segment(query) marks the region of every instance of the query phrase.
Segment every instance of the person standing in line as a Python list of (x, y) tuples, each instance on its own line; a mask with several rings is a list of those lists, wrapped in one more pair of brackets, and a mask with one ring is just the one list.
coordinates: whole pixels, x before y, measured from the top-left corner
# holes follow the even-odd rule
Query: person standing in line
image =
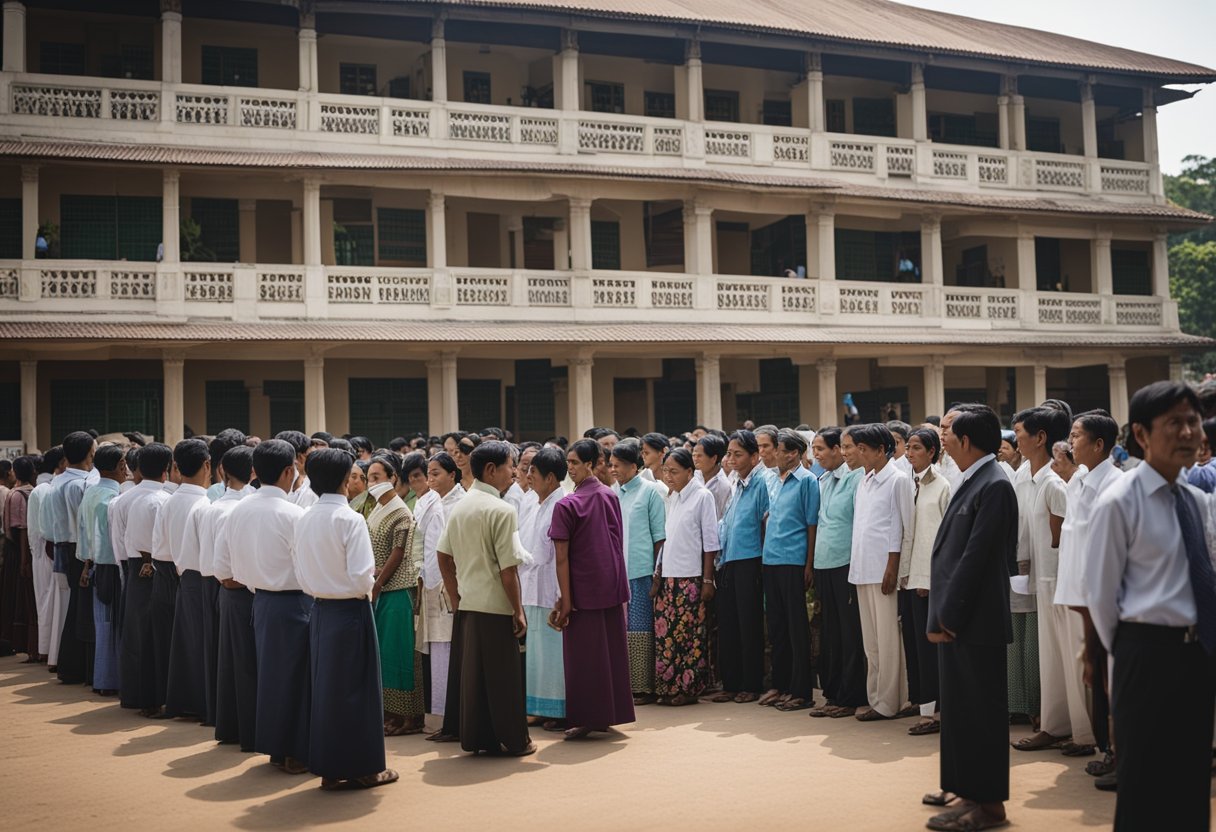
[(294, 466), (295, 475), (287, 491), (288, 497), (293, 503), (305, 509), (309, 507), (317, 501), (317, 496), (309, 486), (306, 465), (307, 458), (314, 448), (320, 446), (327, 446), (326, 439), (313, 440), (301, 431), (287, 430), (276, 434), (275, 439), (286, 442), (291, 445), (295, 453)]
[(447, 703), (446, 688), (449, 671), (453, 620), (451, 604), (444, 594), (442, 576), (438, 570), (437, 545), (445, 524), (445, 514), (439, 493), (430, 486), (425, 458), (418, 452), (410, 452), (402, 462), (403, 475), (417, 497), (413, 508), (414, 530), (410, 558), (421, 565), (419, 582), (421, 614), (417, 618), (416, 642), (428, 657), (430, 674), (430, 695), (429, 712), (441, 716), (446, 715)]
[(716, 434), (708, 434), (698, 439), (692, 450), (697, 476), (714, 497), (717, 517), (720, 521), (732, 494), (732, 486), (721, 465), (727, 452), (728, 442)]
[(309, 771), (322, 778), (321, 789), (329, 791), (370, 788), (398, 781), (398, 773), (385, 767), (383, 710), (376, 624), (368, 598), (375, 584), (372, 548), (363, 518), (349, 507), (346, 486), (355, 460), (349, 451), (327, 447), (310, 453), (308, 464), (310, 486), (320, 499), (296, 523), (293, 561), (303, 591), (315, 599), (310, 619), (310, 686)]
[(14, 595), (14, 649), (18, 652), (27, 652), (27, 657), (23, 663), (32, 664), (40, 662), (39, 635), (39, 624), (37, 616), (37, 604), (33, 580), (33, 561), (29, 539), (28, 502), (36, 482), (38, 457), (26, 455), (13, 460), (13, 471), (16, 483), (5, 500), (3, 510), (3, 522), (6, 539), (6, 567), (11, 563), (13, 567), (7, 574), (15, 578), (16, 588)]
[(931, 818), (926, 826), (935, 830), (980, 830), (1008, 825), (1004, 803), (1009, 798), (1009, 772), (1006, 649), (1012, 635), (1009, 609), (1010, 569), (1017, 532), (1017, 504), (1011, 483), (995, 461), (1001, 428), (998, 416), (984, 405), (958, 405), (942, 418), (942, 445), (961, 471), (960, 482), (942, 519), (931, 555), (931, 586), (927, 632), (929, 641), (938, 645), (941, 723), (940, 792), (924, 796), (924, 803), (943, 806), (957, 795), (961, 805)]
[(732, 495), (719, 525), (721, 556), (716, 573), (716, 606), (719, 629), (719, 657), (723, 691), (712, 698), (714, 702), (755, 703), (763, 691), (764, 643), (762, 558), (765, 518), (768, 511), (768, 490), (760, 475), (758, 446), (754, 434), (748, 430), (740, 430), (731, 435), (725, 457), (736, 477)]
[(93, 458), (97, 445), (92, 435), (78, 430), (65, 437), (63, 447), (67, 468), (57, 480), (49, 503), (55, 560), (55, 571), (66, 583), (66, 593), (61, 583), (61, 592), (66, 597), (56, 676), (65, 684), (92, 684), (94, 633), (93, 635), (92, 591), (84, 571), (84, 563), (76, 559), (79, 508), (93, 468)]
[(235, 428), (227, 428), (219, 432), (209, 443), (209, 450), (213, 483), (207, 488), (207, 495), (209, 502), (214, 503), (226, 492), (226, 482), (220, 470), (223, 456), (233, 447), (245, 446), (247, 437), (245, 433)]
[(61, 599), (53, 572), (53, 555), (52, 546), (41, 525), (42, 516), (47, 513), (42, 507), (52, 491), (53, 480), (66, 466), (61, 445), (50, 448), (40, 459), (35, 486), (31, 491), (27, 507), (27, 535), (31, 557), (31, 571), (34, 588), (38, 628), (38, 661), (53, 666), (57, 657), (60, 633), (58, 605)]
[(670, 442), (667, 436), (658, 432), (645, 433), (641, 438), (640, 448), (642, 463), (639, 475), (643, 480), (654, 484), (663, 498), (667, 497), (668, 489), (663, 480), (661, 468), (664, 456), (670, 447)]
[[(427, 741), (444, 742), (454, 742), (459, 740), (459, 710), (461, 671), (463, 662), (461, 644), (461, 614), (455, 599), (448, 595), (450, 605), (452, 633), (449, 644), (448, 671), (444, 688), (446, 701), (451, 707), (445, 706), (444, 719), (440, 730), (427, 736)], [(448, 451), (439, 451), (428, 462), (428, 485), (440, 496), (440, 507), (443, 511), (445, 526), (456, 506), (468, 493), (462, 483), (463, 475), (453, 456)], [(458, 440), (449, 435), (443, 445), (455, 448)], [(472, 479), (466, 481), (472, 486)]]
[(115, 696), (120, 688), (118, 631), (115, 625), (114, 607), (118, 599), (120, 578), (114, 556), (108, 513), (109, 503), (119, 496), (120, 483), (127, 478), (125, 455), (120, 446), (108, 444), (100, 447), (94, 455), (94, 465), (101, 475), (98, 483), (85, 491), (78, 513), (77, 558), (85, 563), (85, 573), (92, 587), (92, 610), (95, 639), (94, 648), (93, 687), (101, 696)]
[(1184, 832), (1209, 829), (1213, 722), (1216, 694), (1213, 658), (1216, 654), (1216, 578), (1205, 538), (1200, 504), (1203, 492), (1185, 483), (1180, 474), (1194, 459), (1201, 441), (1200, 400), (1192, 388), (1180, 382), (1160, 381), (1139, 389), (1131, 398), (1129, 407), (1130, 451), (1143, 462), (1113, 483), (1098, 497), (1089, 523), (1090, 537), (1085, 556), (1085, 581), (1089, 613), (1096, 633), (1113, 659), (1112, 707), (1117, 744), (1117, 800), (1114, 828), (1117, 832), (1162, 828), (1164, 810), (1168, 829)]
[(255, 751), (269, 755), (271, 764), (291, 775), (308, 772), (310, 705), (309, 619), (313, 600), (301, 589), (294, 567), (295, 530), (305, 510), (289, 499), (288, 491), (297, 474), (295, 469), (296, 449), (285, 440), (262, 441), (253, 451), (253, 466), (261, 486), (257, 492), (239, 501), (230, 513), (226, 529), (233, 580), (254, 592), (253, 619), (257, 664)]

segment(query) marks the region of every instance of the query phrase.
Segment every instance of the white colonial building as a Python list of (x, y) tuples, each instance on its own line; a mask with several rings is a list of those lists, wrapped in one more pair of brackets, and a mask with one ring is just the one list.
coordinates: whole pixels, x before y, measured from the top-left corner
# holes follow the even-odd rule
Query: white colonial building
[(1180, 372), (1180, 354), (1197, 340), (1181, 334), (1167, 279), (1166, 234), (1207, 220), (1165, 201), (1158, 163), (1156, 109), (1188, 96), (1167, 85), (1216, 81), (1212, 69), (1066, 37), (868, 0), (700, 0), (348, 1), (330, 0), (43, 0), (3, 3), (0, 149), (0, 438), (45, 448), (73, 428), (139, 429), (169, 440), (235, 425), (264, 436), (286, 427), (368, 434), (378, 443), (404, 431), (506, 426), (525, 439), (577, 433), (595, 424), (671, 431), (704, 424), (839, 422), (841, 395), (851, 392), (866, 419), (895, 408), (913, 422), (957, 399), (982, 399), (1003, 412), (1055, 395), (1126, 418), (1128, 388)]

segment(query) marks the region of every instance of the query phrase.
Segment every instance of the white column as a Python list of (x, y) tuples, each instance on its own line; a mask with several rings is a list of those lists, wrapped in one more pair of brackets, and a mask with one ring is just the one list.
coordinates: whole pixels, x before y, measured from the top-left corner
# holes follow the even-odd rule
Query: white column
[(444, 404), (442, 362), (439, 358), (426, 361), (427, 381), (428, 427), (428, 434), (432, 436), (439, 436), (446, 432), (443, 414)]
[(166, 354), (163, 360), (163, 420), (164, 442), (171, 448), (184, 438), (184, 358), (178, 354)]
[(998, 98), (998, 140), (1000, 149), (1009, 149), (1010, 145), (1011, 101), (1011, 97), (1002, 93)]
[(1169, 380), (1179, 382), (1184, 381), (1183, 362), (1180, 355), (1175, 354), (1169, 356)]
[(431, 46), (431, 100), (436, 103), (446, 104), (448, 100), (448, 83), (444, 18), (441, 16), (434, 21), (432, 31)]
[(1037, 280), (1035, 246), (1035, 239), (1033, 234), (1022, 233), (1017, 240), (1017, 276), (1018, 282), (1017, 287), (1025, 292), (1034, 292), (1037, 288)]
[(25, 73), (26, 69), (26, 12), (24, 2), (3, 2), (3, 61), (0, 67), (5, 72)]
[(1047, 366), (1044, 364), (1035, 364), (1033, 370), (1034, 390), (1034, 404), (1038, 404), (1046, 400), (1047, 396)]
[(1153, 292), (1154, 296), (1166, 299), (1170, 297), (1169, 265), (1168, 256), (1168, 237), (1166, 233), (1158, 231), (1154, 233), (1152, 253), (1152, 270)]
[(1113, 295), (1113, 273), (1111, 249), (1111, 233), (1107, 231), (1099, 231), (1091, 241), (1092, 289), (1097, 295)]
[(806, 219), (808, 252), (807, 267), (808, 278), (823, 280), (835, 280), (835, 243), (834, 211), (827, 208), (818, 208), (806, 213)]
[(431, 191), (428, 200), (427, 227), (427, 254), (428, 266), (435, 271), (440, 271), (446, 269), (446, 206), (445, 195), (438, 191)]
[(440, 359), (443, 394), (443, 403), (444, 433), (460, 429), (459, 418), (457, 353), (453, 351), (445, 351), (440, 354)]
[(524, 268), (525, 255), (523, 223), (522, 216), (518, 213), (512, 213), (508, 219), (508, 230), (511, 247), (511, 260), (513, 268), (518, 269)]
[(1083, 138), (1083, 155), (1088, 158), (1094, 158), (1098, 156), (1096, 110), (1092, 82), (1086, 81), (1080, 84), (1080, 100)]
[(594, 426), (592, 358), (581, 356), (568, 359), (568, 389), (570, 425), (568, 435), (572, 438), (580, 437), (585, 430)]
[(1160, 166), (1157, 121), (1157, 108), (1155, 102), (1153, 87), (1145, 88), (1143, 97), (1142, 114), (1142, 126), (1144, 153), (1144, 159), (1150, 166), (1150, 195), (1159, 196), (1163, 193), (1163, 186)]
[(924, 80), (924, 66), (920, 64), (911, 64), (911, 82), (910, 87), (912, 111), (912, 138), (917, 141), (926, 141), (928, 137), (928, 125), (926, 91)]
[(1017, 92), (1017, 76), (1007, 76), (1002, 80), (1004, 91), (1009, 103), (1009, 125), (1008, 146), (1014, 150), (1026, 150), (1025, 113), (1025, 105), (1024, 98)]
[(560, 65), (560, 84), (556, 91), (557, 93), (555, 104), (557, 109), (568, 112), (574, 112), (581, 109), (580, 102), (579, 55), (576, 32), (563, 29), (561, 38)]
[(838, 415), (837, 400), (837, 386), (836, 382), (837, 368), (836, 360), (832, 358), (821, 358), (816, 362), (818, 373), (818, 423), (816, 428), (838, 425), (842, 421)]
[(318, 43), (315, 25), (310, 14), (307, 19), (301, 20), (301, 27), (298, 31), (298, 83), (300, 92), (318, 92)]
[(685, 200), (683, 207), (685, 265), (685, 273), (706, 275), (713, 274), (712, 221), (713, 208), (696, 200)]
[(181, 3), (161, 1), (161, 40), (162, 62), (161, 79), (163, 83), (182, 83), (182, 24)]
[(1117, 357), (1112, 359), (1108, 365), (1108, 371), (1110, 406), (1110, 413), (1113, 419), (1120, 425), (1127, 423), (1129, 411), (1129, 398), (1125, 358)]
[(322, 262), (321, 253), (320, 180), (313, 178), (303, 180), (302, 226), (304, 266), (320, 266)]
[(922, 282), (927, 285), (938, 286), (944, 285), (944, 275), (940, 216), (931, 214), (922, 217), (921, 226), (921, 264)]
[(576, 272), (584, 272), (592, 269), (591, 212), (592, 200), (579, 197), (570, 197), (568, 201), (569, 211), (569, 236), (570, 268)]
[(946, 404), (945, 397), (944, 362), (941, 356), (931, 356), (923, 368), (923, 377), (925, 412), (924, 416), (934, 415), (943, 416)]
[(720, 364), (720, 357), (715, 354), (705, 353), (695, 359), (697, 401), (697, 422), (706, 426), (719, 429), (723, 427)]
[(688, 42), (686, 58), (686, 73), (688, 112), (688, 122), (704, 122), (704, 94), (701, 55), (699, 41), (694, 39)]
[(324, 371), (324, 358), (319, 355), (311, 355), (304, 359), (304, 418), (305, 422), (304, 431), (309, 434), (325, 430), (326, 419)]
[(257, 263), (256, 219), (257, 199), (240, 199), (238, 204), (239, 210), (239, 260), (244, 263)]
[(35, 260), (36, 252), (35, 246), (39, 225), (39, 167), (35, 165), (22, 165), (21, 170), (22, 192), (22, 229), (21, 233), (22, 255), (23, 260)]
[(809, 131), (814, 132), (824, 132), (826, 128), (825, 101), (824, 96), (824, 78), (822, 70), (821, 54), (817, 52), (810, 52), (807, 57), (807, 79), (808, 113)]
[(20, 365), (20, 382), (21, 434), (24, 450), (28, 454), (38, 448), (37, 421), (38, 388), (37, 383), (37, 368), (38, 362), (34, 360), (21, 360)]
[(162, 188), (162, 222), (163, 264), (176, 264), (180, 262), (180, 173), (173, 169), (167, 169), (163, 171)]

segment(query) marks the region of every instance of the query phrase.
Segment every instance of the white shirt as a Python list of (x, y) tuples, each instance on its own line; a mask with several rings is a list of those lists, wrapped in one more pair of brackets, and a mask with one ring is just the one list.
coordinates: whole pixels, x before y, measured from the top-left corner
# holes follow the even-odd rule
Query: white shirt
[(1090, 531), (1090, 520), (1097, 498), (1124, 474), (1109, 457), (1090, 471), (1078, 470), (1066, 486), (1067, 508), (1060, 543), (1056, 590), (1054, 602), (1061, 605), (1085, 607), (1087, 593), (1085, 584), (1086, 552)]
[[(1170, 485), (1150, 464), (1140, 464), (1111, 484), (1097, 499), (1089, 523), (1090, 532), (1085, 559), (1085, 584), (1087, 588), (1087, 605), (1097, 633), (1108, 650), (1112, 649), (1119, 621), (1125, 621), (1177, 627), (1193, 626), (1198, 618), (1190, 578), (1189, 565)], [(1189, 489), (1199, 503), (1202, 493), (1179, 480), (1176, 486)]]
[(244, 495), (243, 491), (226, 488), (215, 501), (199, 507), (192, 513), (183, 542), (183, 559), (188, 560), (192, 558), (196, 560), (198, 570), (202, 576), (215, 576), (214, 566), (216, 549), (217, 521), (221, 515), (226, 519), (227, 515)]
[(718, 472), (705, 483), (703, 475), (699, 470), (695, 472), (695, 477), (702, 482), (714, 497), (717, 517), (721, 521), (733, 493), (733, 487), (725, 472), (719, 468)]
[(210, 567), (213, 575), (220, 581), (233, 579), (231, 558), (228, 543), (228, 533), (229, 521), (237, 503), (246, 497), (255, 494), (258, 490), (246, 486), (247, 490), (238, 491), (239, 496), (238, 500), (224, 499), (232, 493), (229, 491), (212, 505), (208, 517), (210, 533)]
[(442, 505), (446, 516), (450, 516), (452, 511), (467, 492), (459, 482), (446, 495), (442, 497)]
[(295, 573), (293, 553), (296, 537), (296, 527), (305, 511), (291, 501), (286, 492), (276, 486), (264, 484), (256, 493), (242, 499), (230, 513), (224, 534), (228, 558), (234, 580), (254, 590), (282, 591), (302, 589)]
[(136, 483), (133, 479), (129, 479), (120, 484), (120, 495), (126, 493), (136, 485)]
[(654, 474), (649, 468), (643, 467), (638, 475), (645, 480), (653, 484), (657, 487), (664, 498), (668, 496), (670, 490), (666, 484), (655, 478)]
[(125, 498), (130, 504), (127, 510), (124, 540), (124, 546), (127, 559), (141, 559), (141, 552), (152, 553), (155, 526), (161, 508), (170, 495), (164, 489), (164, 483), (153, 480), (144, 480), (129, 492), (129, 496)]
[(891, 460), (891, 463), (895, 465), (899, 470), (907, 474), (911, 478), (914, 473), (914, 469), (906, 455)]
[[(919, 474), (913, 473), (913, 508), (910, 522), (905, 522), (899, 572), (900, 578), (907, 578), (906, 589), (930, 589), (931, 567), (931, 556), (937, 533), (950, 499), (950, 484), (935, 465), (931, 465)], [(916, 486), (917, 480), (920, 484), (918, 492)]]
[(518, 571), (521, 588), (521, 601), (523, 605), (552, 608), (560, 595), (556, 570), (555, 547), (548, 534), (551, 525), (554, 508), (564, 495), (560, 488), (556, 488), (543, 502), (539, 502), (536, 509), (529, 514), (520, 528), (521, 543), (531, 556), (531, 562), (520, 566)]
[(190, 514), (200, 503), (209, 504), (206, 497), (206, 490), (201, 486), (183, 482), (168, 498), (160, 510), (154, 530), (153, 548), (151, 552), (153, 560), (174, 562), (179, 575), (186, 569), (197, 569), (197, 563), (186, 567), (181, 561), (183, 539)]
[(305, 512), (295, 525), (295, 572), (302, 589), (314, 598), (331, 599), (349, 599), (366, 597), (375, 583), (375, 563), (367, 525), (363, 517), (349, 507), (348, 500), (339, 494), (320, 495), (315, 504)]
[(414, 511), (415, 537), (421, 531), (423, 538), (423, 564), (421, 572), (425, 588), (433, 590), (438, 589), (442, 584), (442, 576), (439, 569), (437, 555), (437, 545), (445, 524), (445, 510), (442, 500), (433, 488), (416, 501)]
[(111, 500), (107, 506), (107, 512), (110, 529), (112, 547), (116, 564), (121, 566), (128, 556), (125, 544), (126, 524), (131, 502), (130, 494), (134, 488), (132, 481), (128, 480), (132, 484), (130, 488), (123, 492), (121, 485), (119, 495)]
[(1039, 581), (1054, 581), (1058, 570), (1059, 549), (1052, 545), (1051, 516), (1065, 518), (1067, 498), (1064, 481), (1051, 469), (1050, 462), (1042, 466), (1030, 479), (1028, 510), (1025, 517), (1026, 527), (1026, 537), (1031, 563), (1031, 583), (1036, 586)]
[(661, 563), (661, 576), (675, 578), (700, 577), (703, 573), (704, 552), (717, 552), (720, 548), (717, 525), (718, 518), (714, 496), (695, 476), (680, 492), (673, 492), (668, 496), (665, 530), (666, 538), (660, 555)]
[(42, 500), (51, 492), (50, 480), (40, 481), (48, 475), (39, 475), (39, 482), (31, 492), (27, 504), (27, 537), (32, 557), (45, 557), (45, 546), (46, 538), (42, 535), (40, 525), (40, 516)]
[(318, 502), (318, 495), (310, 488), (310, 480), (306, 475), (299, 489), (295, 490), (288, 495), (288, 499), (295, 504), (306, 509), (314, 505)]
[(177, 491), (179, 484), (166, 480), (162, 486), (162, 490), (167, 494), (171, 495)]
[(889, 461), (881, 470), (866, 473), (858, 485), (855, 500), (849, 582), (855, 585), (881, 584), (890, 554), (901, 552), (905, 518), (912, 517), (912, 488), (908, 475)]

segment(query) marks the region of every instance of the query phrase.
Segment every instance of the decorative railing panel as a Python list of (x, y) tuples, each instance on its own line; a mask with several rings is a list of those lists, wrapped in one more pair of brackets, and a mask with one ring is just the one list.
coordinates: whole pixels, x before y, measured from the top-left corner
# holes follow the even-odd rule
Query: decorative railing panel
[(449, 134), (452, 139), (489, 142), (509, 144), (511, 140), (511, 116), (494, 113), (483, 113), (454, 110), (449, 113)]
[(749, 159), (751, 155), (751, 145), (752, 137), (750, 133), (736, 130), (716, 129), (705, 129), (705, 151), (707, 156), (727, 157), (733, 159)]
[(88, 269), (56, 268), (54, 269), (42, 269), (40, 274), (41, 296), (45, 298), (95, 298), (97, 293), (97, 270)]
[(175, 99), (175, 118), (178, 123), (208, 125), (227, 125), (229, 121), (229, 97), (222, 95), (210, 95), (177, 93)]
[(304, 276), (303, 272), (287, 271), (258, 272), (257, 279), (258, 299), (262, 301), (275, 302), (304, 302)]
[(934, 149), (932, 155), (933, 177), (951, 179), (966, 179), (968, 174), (967, 169), (967, 153), (938, 150)]
[(639, 124), (629, 124), (605, 121), (580, 120), (578, 124), (578, 140), (580, 150), (589, 150), (620, 153), (643, 153), (645, 148), (645, 127)]
[(530, 275), (526, 276), (527, 301), (529, 306), (542, 307), (567, 307), (571, 306), (570, 287), (570, 281), (568, 277), (549, 277)]
[(877, 288), (842, 286), (839, 289), (839, 309), (842, 314), (878, 314), (880, 306), (880, 293)]
[(863, 143), (838, 141), (832, 140), (829, 145), (830, 155), (830, 168), (837, 170), (864, 172), (874, 172), (876, 168), (876, 145)]
[(430, 134), (430, 113), (426, 110), (403, 108), (391, 108), (390, 118), (393, 135), (399, 137), (428, 138)]
[(320, 103), (321, 128), (323, 132), (351, 135), (376, 135), (379, 131), (379, 107)]
[(510, 277), (506, 275), (457, 275), (455, 279), (456, 293), (456, 301), (457, 305), (506, 306), (510, 304)]
[(787, 312), (797, 312), (814, 313), (817, 308), (817, 295), (815, 285), (803, 282), (786, 283), (780, 287), (782, 311)]
[(110, 298), (120, 300), (155, 300), (156, 294), (156, 272), (118, 271), (112, 271), (110, 277)]
[(980, 184), (991, 185), (1007, 185), (1009, 180), (1009, 163), (1007, 157), (981, 154), (978, 157), (978, 180)]
[(719, 280), (717, 286), (717, 306), (718, 310), (741, 311), (767, 311), (770, 307), (770, 293), (768, 284), (756, 282)]
[(652, 279), (651, 288), (651, 305), (656, 308), (670, 308), (689, 309), (693, 308), (693, 282), (689, 279), (664, 279)]
[(1102, 324), (1101, 303), (1097, 298), (1050, 297), (1039, 295), (1038, 300), (1038, 319), (1041, 324), (1098, 325)]
[(592, 277), (592, 300), (593, 306), (598, 308), (609, 307), (634, 308), (637, 304), (637, 284), (635, 280), (624, 278), (610, 278)]
[(1044, 159), (1035, 159), (1034, 165), (1035, 177), (1034, 183), (1035, 187), (1065, 189), (1084, 189), (1086, 185), (1085, 168), (1085, 163), (1060, 160)]
[(297, 125), (297, 105), (295, 100), (288, 100), (258, 97), (240, 97), (238, 101), (239, 113), (239, 126), (246, 127), (286, 129), (295, 129)]
[(559, 139), (559, 123), (556, 119), (535, 117), (520, 117), (518, 120), (519, 126), (520, 142), (524, 144), (557, 146)]
[(194, 271), (185, 273), (185, 301), (190, 302), (212, 302), (227, 303), (233, 301), (233, 274), (229, 272), (220, 272)]
[(886, 145), (886, 153), (887, 171), (889, 176), (911, 177), (915, 172), (915, 147), (900, 145)]
[(1163, 311), (1160, 301), (1151, 299), (1143, 300), (1117, 300), (1115, 307), (1116, 326), (1146, 326), (1159, 327), (1163, 325)]
[(1149, 194), (1149, 170), (1142, 168), (1103, 164), (1100, 166), (1101, 184), (1102, 192), (1129, 194)]
[(79, 118), (101, 118), (102, 93), (101, 89), (89, 89), (66, 87), (23, 85), (13, 84), (12, 89), (12, 110), (14, 114), (41, 116)]

